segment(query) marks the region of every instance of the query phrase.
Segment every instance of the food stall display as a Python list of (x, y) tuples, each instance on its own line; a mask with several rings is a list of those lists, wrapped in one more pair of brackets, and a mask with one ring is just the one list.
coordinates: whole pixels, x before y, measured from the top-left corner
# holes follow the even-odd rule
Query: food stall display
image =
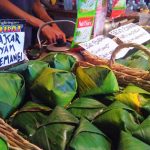
[[(70, 45), (70, 49), (54, 52), (54, 48), (50, 53), (50, 46), (43, 44), (40, 40), (40, 58), (33, 60), (25, 61), (16, 65), (1, 68), (0, 74), (0, 150), (7, 150), (11, 149), (18, 150), (135, 150), (150, 150), (150, 77), (149, 73), (150, 67), (150, 35), (149, 24), (143, 25), (139, 25), (139, 16), (122, 16), (115, 18), (110, 17), (106, 23), (103, 30), (105, 34), (87, 40), (77, 37), (79, 33), (79, 21), (77, 21), (74, 41)], [(81, 17), (95, 17), (96, 13), (96, 5), (98, 1), (94, 3), (91, 1), (79, 0), (78, 5), (79, 13), (85, 13), (78, 15), (78, 20), (86, 21)], [(114, 1), (114, 9), (123, 3), (123, 10), (125, 6), (124, 1)], [(86, 8), (93, 9), (91, 14), (86, 12)], [(90, 25), (90, 30), (94, 27), (94, 20), (92, 20), (92, 28)], [(53, 6), (57, 1), (51, 0)], [(90, 31), (89, 38), (94, 33)], [(54, 43), (57, 49), (58, 43)], [(90, 7), (86, 7), (85, 2)], [(146, 12), (148, 16), (150, 12)], [(133, 31), (137, 31), (135, 34)]]

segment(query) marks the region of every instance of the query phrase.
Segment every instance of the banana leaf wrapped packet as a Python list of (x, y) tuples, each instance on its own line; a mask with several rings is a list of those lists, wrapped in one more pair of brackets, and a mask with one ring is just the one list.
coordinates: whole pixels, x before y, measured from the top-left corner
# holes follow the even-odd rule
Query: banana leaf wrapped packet
[(119, 143), (118, 150), (136, 150), (134, 149), (139, 150), (148, 150), (150, 149), (150, 145), (147, 144), (134, 137), (129, 133), (122, 131), (120, 137)]
[(131, 68), (137, 68), (143, 70), (149, 70), (150, 68), (150, 60), (148, 55), (143, 52), (143, 51), (140, 50), (131, 55), (125, 58), (117, 60), (117, 62)]
[(24, 64), (19, 64), (15, 66), (8, 68), (9, 73), (10, 72), (13, 72), (18, 73), (24, 76), (24, 74), (27, 68), (28, 64), (27, 62), (22, 63)]
[(69, 147), (70, 145), (69, 150), (111, 150), (111, 145), (109, 140), (107, 136), (99, 130), (87, 120), (83, 118), (80, 120), (80, 124), (75, 133), (71, 141)]
[(19, 106), (23, 101), (24, 100), (25, 90), (25, 82), (23, 77), (22, 76), (22, 75), (15, 73), (4, 72), (0, 72), (0, 104), (0, 117), (2, 117), (4, 119), (10, 116)]
[(94, 118), (102, 113), (106, 107), (105, 105), (99, 102), (94, 99), (81, 97), (82, 98), (79, 98), (75, 100), (71, 103), (67, 109), (70, 112), (75, 116), (78, 118), (82, 118), (83, 117), (89, 120), (93, 120)]
[(136, 129), (132, 132), (133, 136), (150, 145), (150, 116), (146, 118), (137, 128), (138, 129)]
[(4, 138), (1, 137), (1, 134), (0, 136), (0, 150), (9, 150), (8, 144), (7, 143)]
[(51, 111), (51, 109), (50, 108), (43, 105), (41, 105), (30, 101), (26, 103), (15, 115), (11, 120), (11, 125), (15, 128), (20, 129), (18, 130), (24, 134), (24, 135), (28, 137), (33, 136), (33, 135), (36, 131), (45, 121), (47, 117)]
[(69, 142), (75, 129), (79, 122), (77, 118), (73, 116), (73, 115), (63, 108), (57, 106), (45, 121), (45, 123), (38, 128), (33, 136), (30, 137), (30, 141), (45, 150), (66, 150), (67, 145)]
[(119, 136), (121, 130), (128, 131), (126, 132), (131, 132), (137, 128), (141, 121), (143, 121), (144, 118), (138, 114), (137, 113), (137, 112), (126, 105), (117, 101), (116, 101), (113, 103), (105, 109), (105, 111), (97, 117), (96, 118), (93, 122), (98, 128), (106, 134), (109, 138), (113, 140), (114, 145), (116, 147)]
[(150, 114), (150, 102), (148, 102), (144, 104), (141, 108), (142, 112), (143, 112), (144, 116), (149, 116)]
[(150, 94), (147, 90), (146, 92), (145, 90), (134, 85), (129, 85), (120, 93), (115, 95), (115, 100), (119, 101), (127, 105), (133, 109), (140, 113), (143, 110), (147, 112), (149, 112), (150, 109), (146, 106), (150, 103)]
[(58, 69), (60, 70), (71, 71), (73, 70), (76, 63), (76, 59), (72, 56), (64, 53), (60, 53), (53, 52), (49, 53), (49, 54), (40, 60), (47, 62), (49, 65), (49, 67)]
[(36, 60), (31, 60), (27, 63), (27, 67), (25, 71), (25, 78), (28, 85), (29, 86), (31, 86), (34, 81), (41, 73), (45, 68), (48, 68), (48, 63), (42, 61)]
[(46, 68), (34, 82), (31, 88), (31, 93), (36, 97), (41, 100), (42, 100), (43, 103), (51, 107), (54, 107), (58, 105), (64, 107), (65, 107), (68, 105), (69, 105), (76, 93), (77, 87), (76, 76), (72, 73), (66, 71), (54, 69), (52, 68)]
[(92, 67), (85, 68), (79, 67), (78, 67), (76, 71), (77, 80), (79, 89), (79, 92), (80, 96), (89, 96), (93, 95), (104, 94), (113, 93), (119, 91), (118, 83), (116, 78), (113, 72), (108, 67), (100, 66), (102, 67), (96, 66)]

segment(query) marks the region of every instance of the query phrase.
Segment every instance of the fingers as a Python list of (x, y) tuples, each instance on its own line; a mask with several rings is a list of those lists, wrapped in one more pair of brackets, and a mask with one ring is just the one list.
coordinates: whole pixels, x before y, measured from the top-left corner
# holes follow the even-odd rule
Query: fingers
[(58, 37), (57, 38), (63, 39), (64, 42), (66, 42), (66, 36), (62, 30), (56, 25), (52, 25), (54, 26), (52, 27), (55, 31), (56, 33), (57, 31)]
[(63, 32), (61, 36), (63, 40), (66, 44), (66, 37), (64, 33)]
[(63, 39), (64, 42), (66, 42), (66, 38), (65, 34), (61, 31), (54, 29), (57, 39)]
[(56, 43), (56, 36), (51, 34), (52, 35), (47, 35), (47, 38), (50, 43)]
[(60, 30), (55, 28), (49, 27), (51, 26), (47, 26), (43, 28), (42, 31), (45, 36), (46, 36), (50, 43), (56, 43), (56, 40), (59, 39), (63, 39), (64, 42), (66, 42), (66, 37), (64, 33)]
[(44, 36), (46, 36), (46, 37), (50, 43), (55, 43), (57, 38), (56, 34), (55, 33), (50, 26), (45, 26), (42, 30), (42, 34), (43, 32)]

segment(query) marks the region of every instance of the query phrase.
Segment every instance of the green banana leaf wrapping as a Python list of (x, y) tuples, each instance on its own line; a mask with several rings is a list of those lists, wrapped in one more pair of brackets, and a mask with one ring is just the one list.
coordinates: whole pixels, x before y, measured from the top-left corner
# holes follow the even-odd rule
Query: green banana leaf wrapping
[(0, 75), (0, 117), (4, 118), (4, 119), (10, 116), (18, 107), (23, 101), (25, 92), (25, 85), (24, 78), (20, 75), (15, 73), (11, 73), (1, 72)]
[(115, 102), (105, 109), (105, 111), (96, 118), (93, 123), (107, 135), (116, 142), (118, 141), (120, 130), (124, 130), (125, 131), (130, 132), (136, 129), (137, 128), (139, 123), (143, 118), (140, 116), (133, 110), (127, 106), (117, 101)]
[(9, 150), (7, 142), (2, 138), (1, 137), (0, 135), (0, 150)]
[(150, 93), (138, 87), (133, 85), (131, 85), (127, 86), (121, 93), (115, 95), (115, 99), (122, 102), (123, 103), (134, 109), (139, 112), (142, 107), (143, 106), (149, 102), (150, 102)]
[(80, 96), (87, 96), (99, 94), (105, 94), (117, 92), (119, 89), (117, 80), (113, 72), (108, 67), (104, 67), (94, 66), (96, 67), (92, 67), (86, 68), (78, 67), (76, 71), (77, 80), (79, 88), (79, 92)]
[(82, 118), (80, 122), (80, 124), (75, 133), (70, 143), (70, 147), (69, 150), (111, 150), (111, 146), (109, 140), (106, 135), (99, 130), (87, 120)]
[(79, 122), (78, 119), (73, 116), (73, 115), (63, 108), (57, 106), (50, 115), (45, 121), (45, 122), (42, 126), (37, 129), (35, 134), (34, 135), (30, 137), (31, 142), (38, 145), (40, 147), (45, 150), (65, 150), (67, 145), (70, 140), (72, 135), (75, 128)]
[(150, 145), (147, 144), (143, 142), (136, 138), (135, 138), (130, 134), (122, 131), (120, 136), (120, 140), (118, 150), (150, 150)]
[(121, 64), (122, 64), (131, 68), (136, 68), (144, 70), (149, 70), (150, 68), (150, 63), (149, 56), (142, 51), (138, 51), (133, 54), (123, 59), (120, 59), (116, 61)]
[(99, 102), (94, 99), (88, 98), (78, 98), (69, 105), (68, 110), (69, 111), (75, 116), (79, 118), (85, 117), (86, 118), (89, 120), (93, 120), (94, 118), (102, 113), (106, 107), (105, 105)]
[(25, 78), (28, 84), (31, 85), (33, 82), (40, 74), (45, 68), (48, 68), (48, 63), (40, 61), (34, 60), (33, 61), (29, 61), (25, 72)]
[(139, 127), (134, 131), (133, 132), (133, 136), (134, 136), (144, 142), (150, 145), (150, 116), (145, 120), (143, 121), (141, 125), (139, 125)]
[(31, 88), (31, 91), (34, 96), (42, 100), (42, 102), (50, 106), (51, 107), (55, 107), (56, 105), (63, 106), (63, 107), (68, 105), (76, 94), (77, 86), (76, 78), (74, 74), (69, 72), (64, 71), (51, 68), (46, 68), (37, 79), (36, 79)]
[(11, 125), (15, 128), (19, 129), (22, 133), (28, 137), (32, 136), (36, 131), (45, 121), (48, 115), (51, 110), (51, 109), (42, 105), (37, 104), (32, 102), (28, 102), (26, 105), (17, 112), (11, 122)]
[(10, 72), (12, 72), (19, 73), (23, 75), (27, 68), (28, 64), (26, 61), (25, 63), (16, 65), (17, 66), (11, 67), (7, 70)]
[(141, 108), (145, 115), (146, 116), (150, 115), (150, 102), (145, 103), (142, 107), (143, 108)]
[(59, 69), (61, 70), (72, 71), (76, 63), (76, 60), (73, 56), (65, 54), (66, 53), (57, 53), (53, 52), (51, 53), (45, 57), (41, 59), (43, 60), (41, 61), (44, 61), (48, 63), (49, 63), (50, 67), (53, 68)]

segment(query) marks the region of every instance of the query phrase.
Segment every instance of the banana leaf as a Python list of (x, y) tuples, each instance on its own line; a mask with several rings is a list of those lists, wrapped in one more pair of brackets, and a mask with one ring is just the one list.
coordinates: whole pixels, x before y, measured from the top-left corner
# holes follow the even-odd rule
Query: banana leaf
[(150, 150), (150, 146), (143, 142), (138, 139), (137, 139), (130, 134), (122, 131), (120, 136), (120, 140), (118, 150)]
[(140, 108), (145, 104), (149, 102), (150, 102), (150, 93), (138, 87), (133, 85), (130, 85), (126, 87), (121, 93), (117, 94), (116, 93), (115, 99), (118, 101), (120, 101), (125, 104), (139, 112), (140, 112)]
[(70, 147), (69, 150), (111, 150), (111, 145), (109, 140), (105, 134), (99, 130), (87, 120), (82, 118), (80, 122), (80, 124), (75, 133), (70, 143)]
[(139, 123), (144, 119), (133, 110), (129, 107), (125, 105), (124, 104), (117, 101), (115, 101), (115, 102), (105, 109), (105, 111), (96, 118), (93, 122), (93, 123), (107, 135), (112, 139), (113, 139), (114, 145), (116, 145), (116, 143), (118, 140), (120, 131), (123, 130), (129, 132), (131, 132), (137, 128)]
[(22, 133), (28, 137), (32, 136), (36, 131), (38, 128), (39, 127), (44, 123), (47, 117), (51, 110), (51, 109), (45, 106), (41, 105), (31, 102), (27, 102), (27, 104), (17, 112), (11, 121), (11, 125), (15, 128), (19, 129)]
[(4, 119), (10, 116), (19, 106), (23, 101), (25, 92), (25, 84), (24, 79), (20, 74), (4, 72), (1, 72), (0, 75), (0, 117), (4, 118)]
[(25, 63), (17, 65), (13, 67), (11, 67), (7, 70), (10, 72), (20, 73), (20, 74), (24, 75), (25, 72), (27, 68), (28, 64), (26, 61)]
[(141, 94), (150, 95), (150, 93), (147, 91), (141, 88), (131, 84), (127, 86), (123, 91), (127, 93), (132, 92), (133, 93), (137, 93)]
[(48, 68), (48, 63), (46, 63), (41, 61), (35, 60), (31, 60), (33, 61), (29, 61), (27, 67), (26, 71), (25, 72), (25, 78), (27, 82), (27, 84), (31, 85), (33, 82), (40, 74), (45, 68)]
[(75, 128), (79, 122), (78, 119), (73, 116), (73, 115), (63, 108), (57, 106), (50, 115), (45, 121), (45, 122), (42, 126), (37, 129), (35, 134), (34, 135), (30, 137), (31, 142), (37, 145), (43, 149), (46, 150), (65, 150), (66, 148), (66, 146), (70, 140)]
[(9, 150), (7, 142), (0, 136), (0, 150)]
[(122, 93), (115, 96), (116, 101), (117, 100), (120, 101), (125, 104), (129, 106), (139, 112), (140, 104), (140, 95), (137, 93)]
[(150, 115), (148, 118), (143, 121), (135, 131), (133, 131), (133, 136), (134, 136), (144, 142), (150, 145)]
[(65, 54), (66, 53), (58, 53), (52, 52), (48, 54), (48, 55), (41, 59), (41, 60), (46, 62), (50, 64), (48, 65), (52, 68), (60, 69), (61, 70), (72, 71), (76, 63), (76, 60), (73, 56)]
[(142, 111), (144, 116), (149, 116), (150, 114), (150, 102), (148, 102), (144, 104), (141, 108)]
[(148, 48), (150, 48), (150, 42), (148, 42), (145, 46)]
[(93, 120), (94, 118), (102, 113), (106, 107), (105, 105), (93, 99), (89, 98), (78, 98), (69, 105), (68, 110), (69, 111), (75, 116), (79, 118), (85, 117), (86, 118), (89, 120)]
[(118, 63), (122, 64), (131, 68), (136, 68), (144, 70), (149, 70), (150, 68), (150, 63), (149, 56), (142, 51), (138, 51), (133, 54), (125, 58), (117, 60)]
[(74, 74), (69, 72), (64, 71), (51, 68), (46, 68), (37, 79), (36, 79), (31, 88), (31, 91), (34, 96), (42, 100), (42, 102), (51, 107), (55, 107), (57, 105), (65, 107), (69, 104), (75, 95), (76, 93), (77, 87), (76, 78)]
[(87, 68), (78, 67), (76, 71), (77, 80), (79, 88), (79, 92), (80, 96), (87, 96), (101, 94), (105, 94), (117, 92), (119, 89), (117, 80), (113, 72), (108, 67), (100, 66), (102, 67), (96, 66), (95, 67), (91, 67)]

